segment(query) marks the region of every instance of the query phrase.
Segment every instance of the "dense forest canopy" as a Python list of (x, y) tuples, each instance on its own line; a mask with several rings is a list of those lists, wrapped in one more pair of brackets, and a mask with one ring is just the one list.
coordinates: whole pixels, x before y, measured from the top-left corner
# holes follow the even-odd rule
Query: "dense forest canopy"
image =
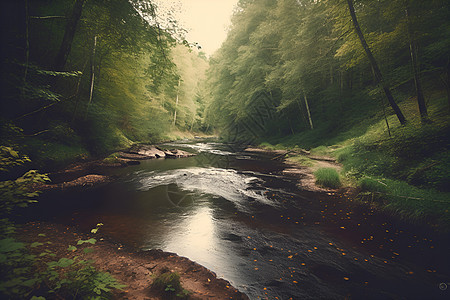
[[(232, 130), (227, 132), (239, 132), (239, 138), (285, 136), (314, 129), (316, 135), (331, 137), (386, 109), (386, 114), (396, 113), (402, 124), (417, 116), (402, 116), (410, 110), (417, 111), (424, 122), (429, 121), (425, 105), (437, 98), (432, 92), (446, 92), (449, 98), (450, 23), (448, 1), (351, 1), (335, 0), (319, 1), (297, 0), (264, 0), (260, 1), (240, 1), (227, 39), (220, 50), (211, 58), (209, 75), (210, 99), (209, 114), (210, 122)], [(352, 8), (368, 49), (377, 65), (375, 66), (362, 45), (349, 9)], [(393, 97), (385, 97), (388, 91)], [(395, 109), (399, 103), (401, 108)]]
[(102, 0), (52, 1), (7, 1), (2, 4), (2, 87), (1, 115), (2, 121), (2, 144), (16, 144), (40, 163), (48, 165), (88, 154), (100, 154), (128, 146), (134, 142), (155, 142), (183, 136), (182, 132), (193, 132), (202, 126), (202, 119), (197, 112), (202, 100), (198, 95), (199, 84), (208, 65), (204, 54), (190, 50), (188, 42), (182, 40), (183, 30), (171, 19), (162, 25), (155, 6), (149, 1)]

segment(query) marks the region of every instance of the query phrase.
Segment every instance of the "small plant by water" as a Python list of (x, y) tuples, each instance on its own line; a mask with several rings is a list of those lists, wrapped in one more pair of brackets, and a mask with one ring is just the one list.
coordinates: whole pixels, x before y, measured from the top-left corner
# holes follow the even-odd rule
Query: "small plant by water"
[(340, 177), (336, 169), (332, 168), (319, 168), (314, 174), (316, 178), (316, 184), (323, 187), (328, 188), (338, 188), (342, 185), (340, 179)]
[(180, 275), (176, 272), (166, 271), (157, 276), (154, 280), (152, 284), (152, 288), (158, 291), (164, 295), (165, 299), (187, 299), (189, 296), (189, 291), (185, 290), (182, 286), (180, 280)]

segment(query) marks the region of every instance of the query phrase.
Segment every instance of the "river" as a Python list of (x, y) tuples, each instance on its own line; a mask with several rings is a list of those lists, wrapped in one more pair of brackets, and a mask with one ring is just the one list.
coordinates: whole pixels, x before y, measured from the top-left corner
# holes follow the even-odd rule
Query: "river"
[(283, 163), (271, 159), (274, 155), (249, 153), (236, 146), (204, 141), (183, 141), (167, 145), (196, 152), (198, 156), (181, 159), (161, 159), (144, 161), (139, 165), (125, 168), (105, 170), (105, 174), (117, 177), (113, 183), (83, 191), (51, 192), (43, 195), (39, 205), (33, 208), (33, 215), (39, 215), (39, 219), (77, 226), (87, 231), (101, 221), (104, 225), (101, 229), (102, 234), (125, 245), (143, 250), (157, 248), (186, 257), (207, 267), (253, 299), (450, 299), (450, 242), (447, 235), (436, 233), (422, 226), (409, 224), (351, 202), (345, 196), (328, 193), (314, 193), (302, 190), (295, 178), (282, 175)]

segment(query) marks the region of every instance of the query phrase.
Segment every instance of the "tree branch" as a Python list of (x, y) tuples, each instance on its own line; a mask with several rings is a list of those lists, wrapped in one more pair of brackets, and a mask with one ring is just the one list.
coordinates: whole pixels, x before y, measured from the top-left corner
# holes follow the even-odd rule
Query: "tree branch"
[(67, 19), (67, 17), (65, 16), (31, 16), (28, 18), (33, 19), (47, 20), (50, 19)]

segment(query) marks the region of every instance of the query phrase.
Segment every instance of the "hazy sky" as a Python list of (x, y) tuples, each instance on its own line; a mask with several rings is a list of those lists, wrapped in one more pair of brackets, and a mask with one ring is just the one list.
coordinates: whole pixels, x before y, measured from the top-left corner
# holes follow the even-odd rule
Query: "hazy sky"
[(219, 48), (226, 37), (227, 29), (230, 24), (230, 19), (235, 5), (237, 4), (238, 0), (153, 0), (160, 6), (163, 11), (171, 8), (175, 11), (174, 16), (188, 32), (186, 36), (189, 42), (198, 42), (202, 47), (202, 51), (210, 55)]

